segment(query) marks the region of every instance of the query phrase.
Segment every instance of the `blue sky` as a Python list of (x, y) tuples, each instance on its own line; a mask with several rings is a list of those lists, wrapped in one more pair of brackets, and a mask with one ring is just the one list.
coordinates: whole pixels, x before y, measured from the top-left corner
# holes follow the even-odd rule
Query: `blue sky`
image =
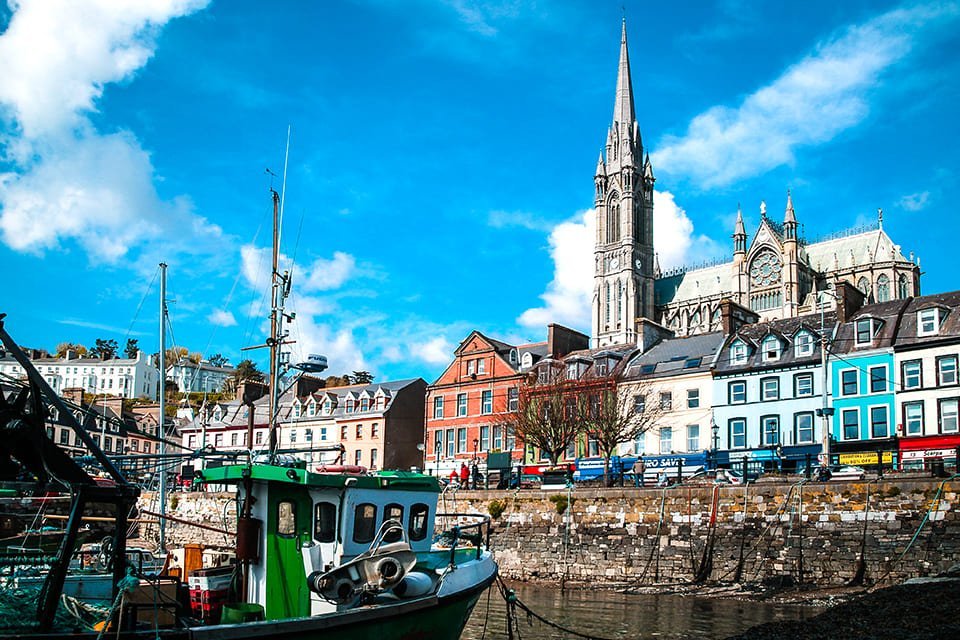
[[(59, 342), (134, 337), (148, 350), (156, 349), (157, 262), (168, 262), (173, 341), (195, 351), (241, 359), (240, 347), (263, 342), (271, 175), (282, 173), (287, 126), (292, 128), (283, 235), (284, 262), (294, 270), (294, 360), (310, 352), (328, 355), (333, 373), (367, 368), (381, 380), (415, 376), (433, 380), (471, 329), (516, 342), (544, 340), (547, 321), (589, 330), (592, 176), (612, 112), (623, 3), (436, 0), (325, 2), (162, 0), (22, 0), (0, 10), (0, 265), (6, 275), (0, 305), (9, 331), (24, 344), (52, 349)], [(657, 176), (655, 240), (664, 268), (727, 256), (737, 203), (754, 229), (762, 199), (777, 219), (790, 189), (807, 238), (873, 221), (879, 206), (893, 240), (922, 259), (924, 293), (957, 289), (950, 244), (957, 232), (960, 78), (960, 4), (948, 2), (813, 1), (799, 4), (733, 2), (625, 3), (638, 121)]]

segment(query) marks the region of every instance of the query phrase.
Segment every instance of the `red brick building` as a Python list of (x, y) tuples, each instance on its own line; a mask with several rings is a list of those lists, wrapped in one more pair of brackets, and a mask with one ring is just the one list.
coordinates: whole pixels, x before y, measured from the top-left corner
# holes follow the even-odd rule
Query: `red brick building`
[(516, 409), (520, 384), (538, 362), (547, 357), (560, 358), (572, 351), (587, 348), (589, 339), (586, 335), (556, 324), (548, 326), (548, 341), (521, 345), (511, 345), (488, 337), (474, 330), (455, 351), (454, 360), (434, 383), (426, 388), (426, 418), (425, 467), (428, 472), (445, 476), (477, 456), (484, 465), (487, 452), (511, 452), (514, 460), (522, 460), (522, 451), (506, 427), (508, 414)]

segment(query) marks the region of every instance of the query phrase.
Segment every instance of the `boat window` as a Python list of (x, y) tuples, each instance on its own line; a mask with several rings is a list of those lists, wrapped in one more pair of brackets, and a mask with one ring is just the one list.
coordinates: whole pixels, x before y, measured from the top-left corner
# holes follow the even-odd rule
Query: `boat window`
[(333, 542), (335, 539), (337, 526), (336, 511), (336, 504), (327, 502), (320, 502), (316, 504), (316, 509), (314, 529), (314, 538), (320, 542)]
[(427, 519), (429, 508), (426, 504), (419, 503), (413, 505), (410, 510), (408, 534), (411, 540), (416, 541), (423, 540), (427, 534)]
[(277, 535), (291, 537), (296, 534), (296, 528), (295, 503), (292, 501), (280, 501), (278, 504)]
[(377, 509), (376, 505), (368, 503), (357, 504), (355, 510), (353, 536), (353, 541), (357, 543), (368, 543), (372, 541), (376, 533), (377, 515)]
[[(403, 506), (399, 504), (393, 503), (387, 505), (384, 509), (384, 514), (383, 518), (384, 522), (391, 520), (395, 520), (402, 528), (403, 524)], [(391, 529), (384, 537), (384, 541), (390, 543), (400, 541), (402, 532), (398, 529)]]

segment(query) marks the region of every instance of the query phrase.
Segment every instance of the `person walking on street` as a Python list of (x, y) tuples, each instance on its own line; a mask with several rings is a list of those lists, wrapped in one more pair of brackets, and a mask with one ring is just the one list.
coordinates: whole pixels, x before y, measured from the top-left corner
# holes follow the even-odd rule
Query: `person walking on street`
[(459, 473), (460, 487), (464, 489), (468, 488), (469, 475), (469, 471), (465, 463), (461, 463), (461, 465)]

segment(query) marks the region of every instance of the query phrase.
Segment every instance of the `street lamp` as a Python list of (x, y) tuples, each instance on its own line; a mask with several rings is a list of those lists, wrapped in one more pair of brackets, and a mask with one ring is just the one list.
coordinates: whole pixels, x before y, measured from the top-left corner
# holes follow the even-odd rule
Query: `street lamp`
[(716, 423), (714, 418), (711, 417), (712, 449), (716, 452), (719, 447), (719, 427)]
[[(831, 452), (830, 423), (831, 417), (834, 413), (834, 409), (828, 406), (829, 399), (828, 390), (828, 355), (827, 346), (828, 340), (826, 336), (824, 302), (818, 294), (818, 303), (820, 307), (821, 323), (821, 334), (820, 338), (821, 346), (822, 381), (822, 408), (817, 410), (817, 415), (823, 418), (822, 449), (822, 456), (821, 467), (825, 470), (829, 468)], [(825, 289), (816, 293), (831, 296), (838, 304), (840, 300), (837, 294)]]
[(473, 439), (474, 457), (473, 455), (474, 460), (476, 460), (478, 455), (478, 448), (479, 440), (476, 438)]

